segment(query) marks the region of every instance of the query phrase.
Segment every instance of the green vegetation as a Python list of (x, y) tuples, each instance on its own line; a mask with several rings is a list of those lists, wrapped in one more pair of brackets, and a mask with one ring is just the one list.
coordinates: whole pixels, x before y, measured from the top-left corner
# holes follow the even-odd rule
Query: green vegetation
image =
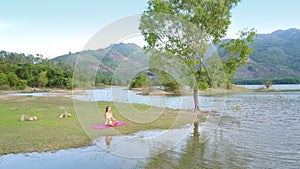
[[(214, 44), (218, 44), (225, 35), (230, 23), (231, 13), (231, 9), (235, 7), (240, 0), (224, 0), (212, 1), (194, 0), (190, 1), (160, 0), (148, 0), (148, 8), (144, 11), (139, 27), (143, 36), (147, 43), (146, 50), (152, 52), (151, 61), (160, 67), (176, 67), (176, 69), (183, 69), (179, 66), (179, 62), (183, 62), (190, 72), (181, 71), (187, 76), (181, 77), (183, 84), (192, 87), (194, 94), (195, 109), (199, 111), (199, 107), (198, 93), (199, 89), (204, 89), (211, 86), (210, 76), (204, 64), (204, 60), (212, 40)], [(254, 41), (255, 32), (251, 30), (240, 31), (240, 38), (227, 41), (222, 41), (219, 47), (223, 50), (224, 57), (222, 61), (224, 68), (227, 86), (230, 87), (231, 81), (236, 72), (237, 68), (246, 64), (247, 58), (252, 51), (248, 44)]]
[(107, 85), (128, 85), (130, 80), (125, 80), (120, 77), (114, 76), (116, 71), (120, 65), (123, 65), (122, 68), (125, 77), (132, 77), (126, 72), (130, 72), (138, 65), (147, 65), (146, 60), (147, 56), (140, 47), (134, 44), (124, 44), (122, 43), (118, 44), (113, 44), (107, 48), (95, 50), (91, 50), (83, 51), (75, 53), (70, 53), (66, 55), (59, 56), (51, 60), (53, 63), (62, 62), (74, 67), (74, 87), (100, 86)]
[(227, 94), (234, 93), (252, 92), (254, 90), (244, 88), (244, 87), (237, 86), (235, 85), (231, 85), (233, 86), (229, 89), (225, 88), (210, 88), (203, 90), (200, 91), (200, 94), (211, 95)]
[(263, 79), (265, 78), (257, 79), (236, 79), (232, 82), (235, 84), (240, 85), (260, 85), (264, 84), (264, 82), (269, 80), (272, 84), (300, 84), (300, 78), (294, 77), (287, 77), (285, 78), (271, 78)]
[(272, 84), (273, 83), (269, 80), (265, 80), (267, 81), (264, 81), (264, 86), (265, 84), (266, 89), (270, 89), (269, 88)]
[[(85, 112), (75, 112), (74, 104), (71, 98), (65, 97), (9, 97), (3, 96), (0, 105), (0, 112), (1, 116), (0, 123), (0, 155), (11, 153), (32, 152), (38, 151), (39, 152), (86, 146), (91, 145), (91, 138), (96, 138), (100, 136), (122, 134), (130, 134), (138, 131), (154, 129), (166, 129), (180, 127), (188, 123), (192, 123), (196, 119), (196, 114), (192, 111), (181, 112), (178, 110), (160, 108), (137, 104), (129, 105), (121, 102), (117, 110), (113, 102), (98, 102), (99, 113), (92, 109), (95, 103), (87, 102), (82, 102), (78, 101), (77, 104), (83, 104)], [(104, 120), (103, 113), (107, 105), (111, 105), (115, 117), (119, 120), (128, 122), (127, 126), (122, 126), (111, 129), (97, 130), (91, 128), (92, 125), (97, 125), (104, 124)], [(20, 117), (24, 114), (38, 117), (38, 121), (20, 121)], [(60, 119), (59, 116), (66, 110), (73, 115), (71, 117)], [(148, 121), (147, 123), (139, 122), (139, 119)], [(130, 111), (133, 105), (136, 111)], [(121, 106), (122, 113), (118, 112)], [(126, 119), (124, 115), (129, 118), (133, 120)], [(172, 125), (176, 122), (175, 126)]]
[(180, 86), (170, 75), (165, 72), (155, 69), (151, 69), (151, 71), (143, 72), (139, 74), (131, 81), (130, 86), (131, 89), (138, 88), (143, 89), (144, 93), (144, 94), (148, 94), (152, 91), (157, 87), (161, 88), (159, 89), (161, 90), (175, 94), (180, 94)]
[[(1, 100), (0, 104), (1, 108), (0, 112), (1, 116), (0, 125), (0, 155), (11, 153), (42, 151), (59, 150), (59, 149), (85, 146), (89, 145), (91, 140), (87, 136), (82, 129), (75, 114), (72, 101), (70, 98), (60, 97), (14, 97)], [(23, 114), (39, 117), (37, 121), (27, 121), (21, 122), (20, 119)], [(64, 112), (65, 109), (74, 116), (66, 119), (59, 119), (60, 114)]]
[(150, 80), (147, 75), (143, 74), (139, 74), (132, 82), (131, 81), (130, 88), (142, 88), (146, 89), (147, 87), (149, 90), (151, 83), (150, 85)]
[(65, 63), (61, 62), (54, 64), (50, 61), (46, 59), (43, 59), (41, 55), (35, 57), (32, 55), (27, 55), (2, 51), (0, 53), (0, 90), (16, 89), (23, 90), (27, 87), (32, 87), (37, 88), (44, 87), (57, 88), (72, 89), (72, 67)]
[[(150, 83), (154, 86), (161, 86), (163, 90), (168, 92), (179, 93), (179, 91), (181, 87), (179, 83), (169, 74), (168, 73), (158, 69), (151, 69), (150, 71), (155, 75), (152, 79), (152, 83)], [(152, 64), (156, 64), (154, 63), (149, 63)]]
[[(254, 89), (251, 91), (256, 92), (279, 92), (290, 91), (294, 91), (292, 90), (284, 90), (272, 89), (261, 87), (263, 88)], [(296, 89), (295, 91), (297, 91)]]
[[(236, 73), (233, 80), (233, 84), (263, 84), (264, 81), (270, 79), (273, 84), (300, 84), (300, 67), (298, 59), (300, 46), (300, 31), (297, 29), (290, 29), (286, 30), (279, 30), (269, 34), (259, 34), (250, 45), (253, 50), (248, 59), (247, 65), (239, 68)], [(141, 48), (134, 44), (115, 44), (105, 49), (82, 51), (83, 52), (72, 53), (51, 59), (51, 62), (57, 64), (62, 61), (73, 68), (80, 55), (80, 61), (84, 62), (81, 67), (86, 68), (88, 65), (99, 69), (92, 73), (86, 73), (82, 70), (77, 72), (81, 78), (75, 78), (79, 81), (74, 82), (75, 87), (88, 86), (99, 86), (115, 84), (116, 85), (128, 85), (131, 80), (127, 81), (123, 81), (113, 76), (118, 66), (126, 62), (130, 66), (136, 64), (146, 66), (145, 60), (148, 60), (149, 56), (143, 52)], [(224, 83), (226, 84), (225, 67), (219, 63), (222, 60), (212, 57), (212, 64), (209, 60), (205, 61), (214, 68), (216, 66), (222, 69), (216, 72), (214, 69), (210, 69), (211, 66), (205, 66), (209, 74), (213, 74), (213, 77), (210, 76), (211, 84), (204, 84), (202, 88), (219, 86), (223, 87)], [(171, 85), (170, 89), (176, 86), (174, 82), (167, 80), (165, 84), (163, 81), (167, 78), (160, 78), (158, 74), (157, 78), (162, 82), (158, 82), (159, 86), (167, 85)], [(178, 66), (173, 62), (168, 65), (168, 67), (173, 68)], [(226, 58), (225, 51), (221, 49), (220, 51), (220, 55)], [(154, 69), (149, 71), (157, 75)], [(152, 60), (162, 60), (161, 57)], [(3, 88), (10, 88), (6, 84)], [(149, 65), (158, 65), (154, 62)], [(169, 74), (169, 79), (174, 79)], [(0, 73), (0, 84), (2, 77)], [(225, 42), (231, 41), (227, 39)], [(176, 82), (178, 86), (180, 83)], [(223, 79), (221, 81), (217, 79)]]
[(287, 30), (278, 30), (273, 32), (269, 34), (262, 34), (258, 35), (255, 39), (255, 43), (251, 44), (253, 51), (249, 57), (248, 65), (240, 69), (235, 77), (237, 79), (271, 79), (278, 78), (295, 77), (300, 78), (300, 64), (299, 60), (300, 54), (300, 30), (298, 29), (292, 28)]
[(232, 83), (233, 79), (236, 74), (238, 68), (247, 64), (248, 57), (252, 52), (253, 51), (249, 46), (249, 44), (254, 42), (254, 38), (256, 35), (254, 29), (249, 30), (251, 31), (246, 30), (240, 31), (240, 37), (236, 39), (232, 39), (228, 41), (222, 41), (219, 46), (220, 50), (219, 55), (221, 56), (223, 63), (224, 71), (226, 79), (226, 86), (227, 88), (231, 88)]
[[(260, 34), (254, 38), (255, 42), (250, 45), (253, 50), (248, 59), (247, 65), (239, 68), (233, 80), (233, 84), (262, 84), (266, 80), (271, 80), (273, 84), (300, 84), (300, 69), (299, 71), (300, 66), (297, 60), (299, 57), (297, 51), (299, 47), (300, 36), (300, 31), (297, 29), (291, 29), (283, 31), (276, 31), (270, 34)], [(127, 62), (129, 68), (131, 64), (144, 65), (149, 56), (147, 54), (143, 53), (141, 48), (133, 44), (124, 44), (116, 44), (104, 49), (86, 51), (60, 56), (51, 60), (55, 64), (62, 62), (66, 63), (71, 66), (75, 65), (80, 55), (83, 63), (81, 67), (86, 68), (88, 64), (95, 68), (99, 67), (97, 71), (90, 74), (80, 71), (78, 73), (81, 78), (75, 78), (79, 81), (74, 82), (75, 87), (86, 86), (99, 86), (115, 84), (116, 85), (128, 85), (132, 79), (128, 81), (124, 81), (113, 77), (114, 72), (119, 65)], [(210, 59), (206, 60), (206, 68), (209, 74), (213, 74), (210, 78), (210, 84), (202, 84), (201, 89), (209, 87), (213, 88), (218, 86), (223, 88), (227, 81), (226, 80), (225, 68), (221, 59), (219, 58), (213, 57)], [(148, 70), (157, 76), (153, 85), (164, 86), (166, 90), (171, 89), (178, 89), (181, 82), (176, 81), (170, 74), (164, 78), (165, 75), (158, 75), (163, 73), (161, 73), (156, 70)], [(171, 62), (168, 66), (170, 68), (179, 68), (175, 63)], [(158, 57), (150, 60), (149, 62), (162, 60), (162, 57)], [(220, 54), (225, 57), (225, 51), (221, 49)], [(154, 62), (149, 65), (157, 65), (159, 64)], [(215, 70), (216, 65), (221, 70)], [(10, 88), (6, 84), (3, 88)], [(0, 83), (2, 78), (0, 73)], [(167, 60), (163, 60), (165, 64)], [(230, 40), (224, 40), (228, 42)]]

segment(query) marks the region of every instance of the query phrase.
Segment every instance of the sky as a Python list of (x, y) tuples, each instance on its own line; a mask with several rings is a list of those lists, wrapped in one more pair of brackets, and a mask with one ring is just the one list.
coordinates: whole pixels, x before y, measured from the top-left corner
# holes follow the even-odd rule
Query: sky
[[(1, 8), (0, 13), (0, 50), (11, 52), (30, 54), (41, 54), (48, 59), (72, 52), (82, 51), (88, 42), (93, 38), (96, 33), (106, 28), (116, 22), (124, 18), (142, 13), (146, 8), (148, 0), (53, 0), (49, 1), (33, 0), (1, 0), (0, 3)], [(236, 37), (236, 33), (243, 28), (255, 28), (258, 33), (270, 33), (279, 29), (285, 30), (289, 28), (296, 28), (300, 29), (300, 0), (242, 0), (232, 11), (231, 24), (227, 33), (227, 38), (232, 38)], [(132, 36), (135, 38), (123, 39), (127, 42), (135, 42), (142, 46), (141, 38)], [(123, 26), (118, 25), (116, 29), (122, 31)]]

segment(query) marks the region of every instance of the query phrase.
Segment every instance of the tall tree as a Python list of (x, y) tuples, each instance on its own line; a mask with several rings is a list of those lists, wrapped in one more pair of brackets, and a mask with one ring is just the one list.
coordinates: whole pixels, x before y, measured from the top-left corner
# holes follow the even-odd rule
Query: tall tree
[(140, 88), (140, 87), (144, 89), (149, 89), (150, 83), (151, 83), (147, 75), (146, 75), (142, 73), (140, 74), (131, 82), (130, 87), (133, 88)]
[(10, 87), (15, 87), (19, 79), (15, 73), (13, 72), (9, 72), (7, 75), (7, 79), (9, 83)]
[(0, 87), (3, 85), (8, 85), (9, 83), (9, 82), (5, 73), (0, 72)]
[(249, 47), (249, 43), (255, 42), (254, 41), (254, 36), (256, 36), (256, 33), (254, 29), (244, 29), (246, 30), (241, 30), (239, 33), (239, 37), (235, 39), (232, 39), (228, 41), (224, 41), (220, 43), (219, 47), (222, 52), (218, 52), (223, 60), (223, 64), (224, 70), (226, 77), (226, 82), (227, 88), (231, 88), (232, 81), (234, 76), (235, 75), (238, 68), (247, 64), (248, 57), (252, 52), (253, 50)]
[(39, 86), (37, 87), (45, 87), (47, 85), (48, 81), (47, 75), (47, 71), (43, 71), (39, 73), (37, 81)]
[[(185, 80), (192, 86), (194, 95), (195, 110), (200, 110), (200, 106), (198, 98), (198, 93), (200, 88), (208, 87), (207, 83), (209, 83), (210, 79), (204, 65), (203, 60), (211, 44), (218, 44), (225, 35), (230, 23), (231, 13), (231, 9), (237, 5), (240, 0), (148, 0), (148, 7), (144, 12), (141, 18), (140, 27), (139, 27), (148, 45), (144, 48), (150, 51), (152, 50), (159, 51), (162, 58), (166, 53), (170, 53), (175, 57), (180, 58), (190, 70), (190, 71), (193, 76), (192, 81)], [(242, 51), (239, 53), (229, 48), (228, 55), (234, 55), (237, 59), (240, 55), (245, 53)], [(233, 45), (238, 45), (231, 42), (222, 46), (224, 48)], [(241, 50), (245, 50), (245, 48), (238, 48)]]

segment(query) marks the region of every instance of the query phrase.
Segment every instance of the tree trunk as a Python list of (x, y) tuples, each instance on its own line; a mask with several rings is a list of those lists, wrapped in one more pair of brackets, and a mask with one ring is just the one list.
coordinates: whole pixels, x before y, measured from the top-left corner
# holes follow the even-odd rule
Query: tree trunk
[(198, 89), (199, 91), (198, 87), (194, 87), (193, 94), (195, 107), (195, 111), (200, 111), (200, 107), (198, 93)]

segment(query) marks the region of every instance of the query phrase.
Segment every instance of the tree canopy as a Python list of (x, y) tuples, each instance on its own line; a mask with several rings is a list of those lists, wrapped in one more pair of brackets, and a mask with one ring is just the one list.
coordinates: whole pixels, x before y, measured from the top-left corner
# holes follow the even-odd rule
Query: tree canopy
[[(154, 53), (153, 62), (159, 63), (162, 59), (158, 59), (167, 56), (171, 59), (178, 58), (189, 68), (188, 72), (192, 75), (191, 79), (189, 75), (183, 81), (190, 85), (194, 92), (195, 110), (199, 110), (198, 90), (211, 86), (211, 76), (206, 68), (204, 59), (209, 55), (213, 58), (217, 53), (209, 53), (211, 44), (219, 44), (221, 39), (225, 37), (228, 28), (231, 22), (231, 9), (237, 5), (240, 0), (153, 0), (148, 0), (148, 7), (144, 12), (141, 18), (140, 27), (141, 32), (147, 43), (146, 50)], [(252, 52), (247, 43), (253, 41), (253, 37), (256, 33), (252, 31), (241, 31), (239, 39), (222, 43), (219, 45), (225, 52), (222, 62), (224, 67), (225, 79), (227, 74), (229, 80), (236, 71), (237, 67), (246, 62), (246, 57)], [(159, 58), (157, 58), (158, 53), (160, 53)], [(170, 53), (174, 57), (169, 57)]]
[(24, 89), (28, 86), (31, 87), (42, 87), (61, 88), (65, 88), (72, 89), (72, 67), (62, 62), (56, 65), (47, 59), (42, 58), (42, 55), (37, 55), (37, 56), (21, 54), (3, 51), (0, 51), (0, 89)]

